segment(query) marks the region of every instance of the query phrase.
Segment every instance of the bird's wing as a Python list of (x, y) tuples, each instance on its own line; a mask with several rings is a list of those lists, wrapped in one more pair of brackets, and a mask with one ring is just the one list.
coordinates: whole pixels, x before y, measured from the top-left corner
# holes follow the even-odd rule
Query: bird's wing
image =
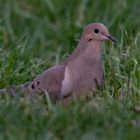
[(13, 95), (15, 95), (17, 91), (22, 92), (24, 94), (28, 94), (32, 95), (39, 92), (39, 91), (44, 92), (46, 89), (50, 96), (50, 97), (53, 101), (60, 98), (63, 98), (61, 94), (61, 84), (64, 78), (65, 67), (67, 66), (63, 65), (57, 65), (51, 68), (50, 68), (44, 72), (32, 81), (27, 83), (23, 84), (17, 86), (13, 85), (5, 89), (1, 89), (0, 91), (0, 95), (4, 95), (7, 94), (15, 96)]
[(54, 100), (55, 100), (61, 97), (61, 84), (64, 78), (65, 67), (67, 66), (64, 65), (57, 65), (47, 70), (40, 75), (32, 81), (29, 87), (30, 88), (30, 92), (35, 92), (40, 90), (41, 91), (47, 90), (47, 91), (49, 94), (51, 99)]

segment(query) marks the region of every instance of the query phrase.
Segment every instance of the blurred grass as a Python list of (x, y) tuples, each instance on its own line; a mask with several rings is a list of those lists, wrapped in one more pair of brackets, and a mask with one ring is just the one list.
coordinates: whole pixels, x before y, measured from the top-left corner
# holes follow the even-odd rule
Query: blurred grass
[(9, 84), (19, 84), (32, 79), (49, 67), (54, 65), (64, 60), (74, 49), (80, 37), (83, 27), (87, 24), (93, 22), (101, 22), (106, 24), (112, 34), (117, 38), (118, 42), (115, 46), (106, 42), (103, 46), (103, 64), (105, 76), (105, 86), (103, 90), (99, 92), (96, 96), (86, 100), (81, 100), (66, 107), (60, 104), (48, 108), (48, 104), (46, 98), (39, 96), (31, 102), (26, 98), (22, 98), (18, 95), (14, 98), (6, 97), (0, 99), (0, 140), (9, 139), (19, 140), (26, 139), (34, 140), (35, 139), (55, 139), (92, 140), (100, 139), (107, 140), (111, 140), (115, 139), (120, 140), (138, 140), (140, 136), (139, 130), (140, 128), (140, 116), (139, 112), (140, 100), (140, 57), (139, 53), (140, 39), (140, 4), (139, 0), (120, 0), (116, 1), (110, 0), (72, 0), (70, 1), (58, 0), (0, 0), (0, 84), (1, 88), (11, 85)]

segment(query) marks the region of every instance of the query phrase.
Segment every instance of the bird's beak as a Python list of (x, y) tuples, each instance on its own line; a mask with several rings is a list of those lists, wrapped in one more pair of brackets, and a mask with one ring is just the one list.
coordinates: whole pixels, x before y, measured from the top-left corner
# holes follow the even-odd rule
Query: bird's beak
[(115, 44), (117, 42), (115, 38), (110, 35), (105, 36), (110, 40), (114, 42)]

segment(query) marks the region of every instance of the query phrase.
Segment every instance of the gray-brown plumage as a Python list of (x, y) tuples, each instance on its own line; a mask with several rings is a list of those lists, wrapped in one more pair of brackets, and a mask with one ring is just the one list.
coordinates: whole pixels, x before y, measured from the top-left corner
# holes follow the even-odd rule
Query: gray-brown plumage
[(18, 88), (30, 94), (32, 94), (36, 93), (40, 91), (42, 92), (46, 91), (49, 93), (50, 97), (52, 100), (56, 100), (62, 98), (66, 98), (73, 95), (75, 96), (79, 96), (82, 92), (88, 93), (88, 91), (95, 91), (97, 87), (97, 83), (99, 86), (103, 85), (103, 74), (101, 58), (101, 50), (100, 46), (104, 40), (111, 40), (115, 42), (116, 41), (112, 38), (104, 24), (98, 23), (93, 23), (86, 26), (83, 32), (79, 43), (77, 47), (73, 53), (62, 63), (55, 66), (47, 70), (40, 75), (31, 82), (27, 83), (27, 84), (16, 87), (9, 87), (11, 88), (5, 90), (1, 90), (0, 93), (4, 93), (10, 91), (8, 92), (14, 93), (16, 88)]

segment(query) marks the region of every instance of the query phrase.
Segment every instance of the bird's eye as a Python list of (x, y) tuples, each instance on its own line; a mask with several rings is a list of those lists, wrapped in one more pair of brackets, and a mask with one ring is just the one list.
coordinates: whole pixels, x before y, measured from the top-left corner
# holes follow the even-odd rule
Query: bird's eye
[(94, 33), (98, 34), (99, 32), (99, 30), (98, 29), (94, 29)]

